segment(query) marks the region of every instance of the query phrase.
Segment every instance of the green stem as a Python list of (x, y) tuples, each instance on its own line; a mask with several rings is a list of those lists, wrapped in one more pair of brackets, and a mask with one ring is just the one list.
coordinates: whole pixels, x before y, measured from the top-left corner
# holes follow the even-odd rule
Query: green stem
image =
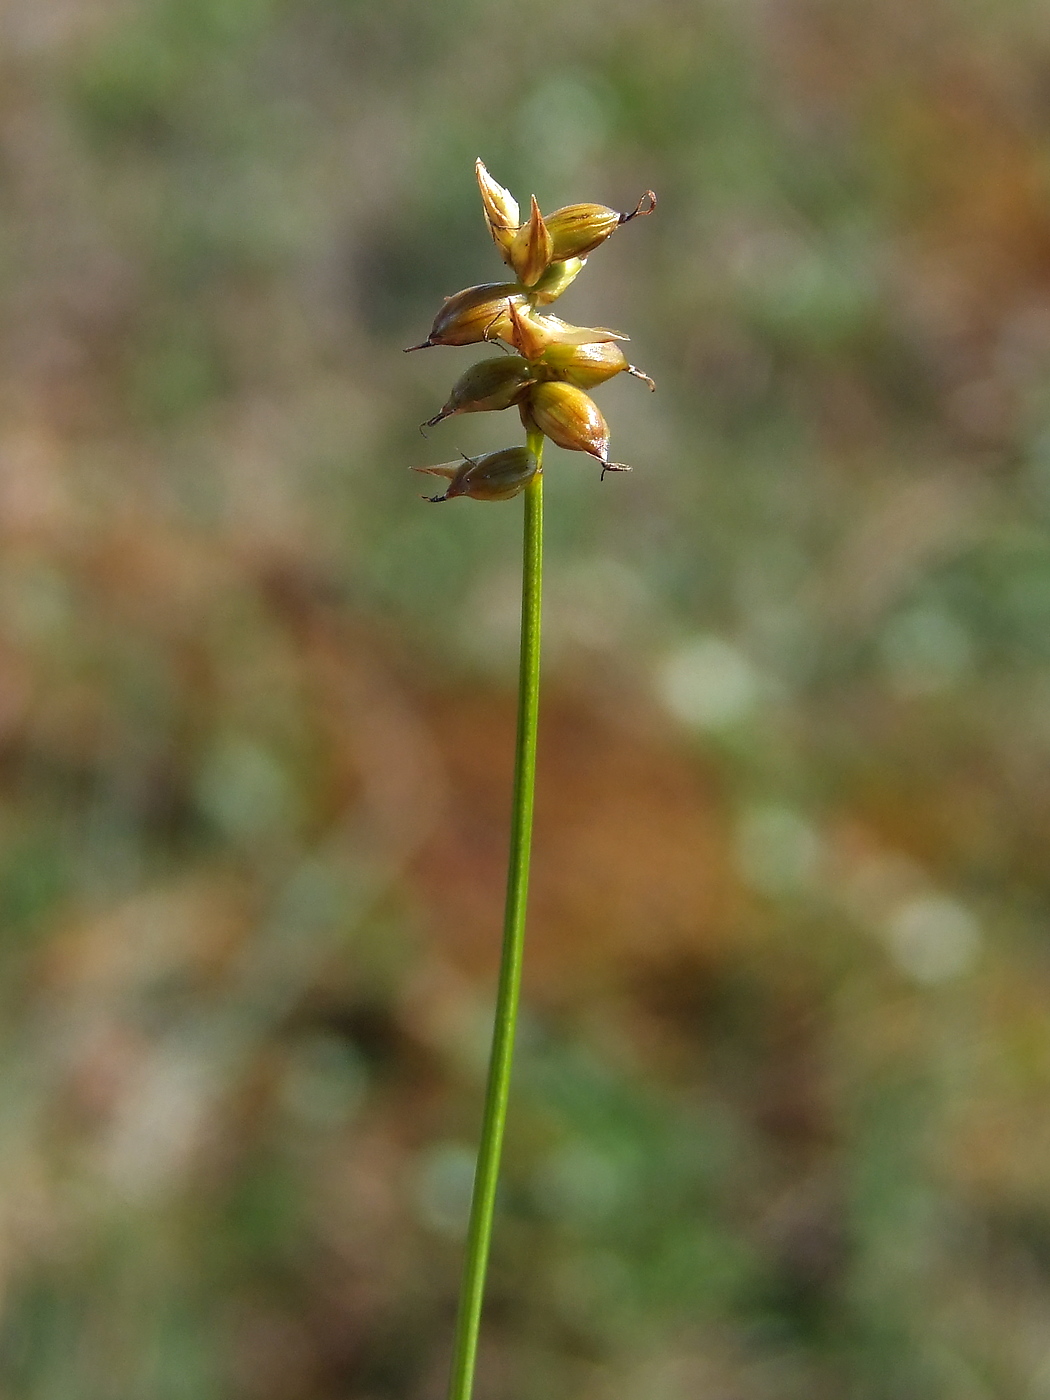
[[(503, 941), (493, 1036), (452, 1361), (449, 1400), (470, 1400), (472, 1389), (501, 1154), (507, 1111), (521, 982), (534, 799), (539, 689), (542, 568), (542, 470), (538, 470), (525, 492), (521, 630), (517, 732), (509, 865)], [(530, 432), (528, 442), (542, 469), (543, 435)]]

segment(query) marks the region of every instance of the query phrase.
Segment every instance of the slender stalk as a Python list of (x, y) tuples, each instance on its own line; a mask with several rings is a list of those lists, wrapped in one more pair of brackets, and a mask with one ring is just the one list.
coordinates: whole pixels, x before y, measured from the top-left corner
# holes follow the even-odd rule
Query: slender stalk
[[(520, 995), (533, 815), (539, 690), (542, 568), (542, 473), (539, 469), (524, 494), (524, 536), (518, 713), (509, 864), (503, 940), (493, 1036), (452, 1361), (449, 1400), (470, 1400), (472, 1390), (501, 1154), (509, 1095), (516, 1025)], [(530, 432), (527, 442), (542, 468), (543, 435)]]

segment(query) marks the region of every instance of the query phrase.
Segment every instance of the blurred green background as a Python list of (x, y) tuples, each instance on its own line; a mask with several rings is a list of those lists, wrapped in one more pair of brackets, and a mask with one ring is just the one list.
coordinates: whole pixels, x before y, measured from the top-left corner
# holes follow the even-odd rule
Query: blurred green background
[(520, 503), (424, 505), (411, 467), (521, 441), (516, 414), (473, 416), (417, 434), (476, 351), (400, 352), (424, 336), (443, 295), (501, 274), (481, 217), (472, 161), (545, 209), (583, 198), (627, 209), (651, 186), (660, 208), (602, 247), (556, 309), (572, 321), (619, 326), (659, 393), (623, 377), (596, 391), (632, 475), (605, 480), (581, 455), (549, 451), (545, 691), (525, 1015), (477, 1393), (484, 1400), (1042, 1400), (1050, 1394), (1050, 32), (1047, 7), (1022, 0), (737, 0), (532, 0), (6, 0), (0, 7), (0, 901), (4, 943), (0, 1141), (0, 1395), (23, 1400), (439, 1400), (445, 1380), (497, 957), (513, 732)]

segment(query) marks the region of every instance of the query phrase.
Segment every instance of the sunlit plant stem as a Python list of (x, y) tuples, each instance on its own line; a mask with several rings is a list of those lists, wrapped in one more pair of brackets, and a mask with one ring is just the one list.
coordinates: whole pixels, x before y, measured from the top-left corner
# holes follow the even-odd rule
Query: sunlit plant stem
[(527, 444), (540, 466), (524, 492), (524, 539), (517, 735), (508, 877), (503, 940), (493, 1036), (468, 1231), (464, 1271), (454, 1343), (449, 1400), (471, 1400), (501, 1154), (508, 1104), (521, 983), (534, 801), (540, 668), (540, 625), (541, 621), (543, 478), (542, 472), (543, 434), (530, 431)]
[(601, 476), (631, 468), (609, 460), (609, 429), (603, 415), (584, 390), (624, 371), (651, 383), (614, 343), (626, 338), (614, 330), (573, 326), (544, 310), (575, 280), (588, 255), (619, 227), (654, 209), (657, 197), (649, 190), (630, 213), (587, 202), (556, 209), (547, 224), (533, 195), (527, 220), (510, 192), (493, 180), (479, 157), (475, 167), (488, 230), (516, 282), (478, 284), (446, 299), (426, 339), (408, 350), (503, 341), (511, 356), (480, 361), (461, 375), (443, 408), (425, 423), (429, 427), (454, 414), (518, 408), (528, 444), (414, 470), (445, 479), (448, 487), (428, 500), (434, 504), (462, 497), (500, 502), (524, 493), (524, 550), (518, 720), (506, 911), (493, 1039), (468, 1231), (465, 1268), (454, 1342), (449, 1400), (471, 1400), (508, 1099), (521, 983), (535, 781), (539, 681), (542, 549), (542, 459), (544, 436), (570, 451), (586, 453), (601, 465)]

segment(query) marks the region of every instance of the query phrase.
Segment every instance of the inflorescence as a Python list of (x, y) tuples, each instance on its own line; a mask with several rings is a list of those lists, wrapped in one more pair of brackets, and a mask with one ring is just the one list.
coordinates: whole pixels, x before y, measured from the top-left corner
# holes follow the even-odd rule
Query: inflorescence
[[(631, 470), (608, 459), (609, 431), (604, 415), (585, 391), (624, 371), (656, 388), (651, 378), (629, 363), (618, 343), (628, 338), (604, 327), (575, 327), (546, 311), (583, 269), (588, 255), (622, 225), (655, 209), (656, 196), (648, 190), (633, 211), (624, 213), (593, 203), (570, 205), (544, 218), (533, 195), (528, 220), (521, 222), (518, 205), (510, 193), (491, 178), (480, 158), (475, 165), (487, 225), (496, 246), (517, 280), (470, 287), (446, 299), (426, 340), (410, 349), (500, 341), (513, 352), (480, 361), (460, 376), (441, 411), (422, 426), (432, 426), (455, 414), (504, 409), (517, 404), (527, 434), (541, 433), (561, 447), (590, 454), (601, 463), (602, 472)], [(528, 446), (508, 448), (458, 462), (414, 469), (446, 478), (450, 484), (441, 495), (425, 498), (438, 503), (462, 495), (484, 500), (505, 500), (517, 495), (537, 473), (538, 460)]]

